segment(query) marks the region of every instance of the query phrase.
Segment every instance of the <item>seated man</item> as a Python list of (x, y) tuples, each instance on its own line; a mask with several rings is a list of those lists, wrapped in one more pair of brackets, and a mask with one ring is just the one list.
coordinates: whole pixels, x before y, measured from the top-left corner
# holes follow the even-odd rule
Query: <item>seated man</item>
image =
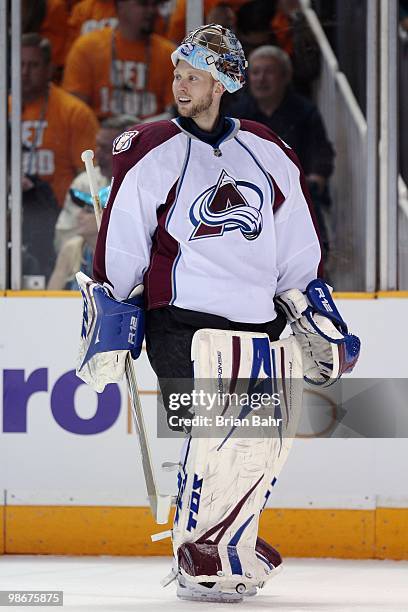
[(237, 30), (242, 40), (243, 47), (247, 55), (261, 46), (277, 45), (289, 54), (293, 65), (293, 73), (292, 84), (295, 90), (302, 95), (311, 97), (313, 81), (319, 77), (320, 71), (320, 52), (319, 47), (302, 11), (299, 0), (276, 0), (268, 2), (261, 0), (252, 0), (241, 7), (237, 14)]
[[(95, 172), (97, 183), (97, 188), (101, 190), (108, 187), (111, 181), (112, 175), (112, 147), (114, 139), (132, 126), (139, 122), (139, 118), (128, 115), (121, 115), (103, 120), (96, 136), (96, 144), (95, 155), (96, 163)], [(78, 216), (80, 212), (80, 208), (74, 203), (72, 194), (76, 192), (81, 192), (90, 198), (88, 177), (84, 170), (73, 181), (65, 197), (64, 205), (59, 215), (55, 228), (55, 248), (59, 252), (64, 242), (77, 234), (78, 222)]]
[(55, 80), (59, 81), (62, 73), (66, 55), (66, 46), (65, 33), (68, 16), (66, 4), (63, 0), (36, 0), (36, 3), (31, 0), (23, 0), (21, 5), (22, 15), (22, 34), (35, 32), (50, 42), (52, 51), (53, 76)]
[(76, 39), (81, 35), (107, 27), (116, 27), (117, 23), (116, 9), (114, 0), (82, 0), (73, 7), (68, 22), (67, 48), (68, 50)]
[[(177, 44), (183, 39), (186, 33), (186, 13), (187, 7), (186, 0), (176, 0), (175, 7), (171, 15), (167, 35), (170, 40)], [(212, 10), (222, 4), (228, 4), (234, 13), (236, 13), (242, 5), (247, 3), (249, 0), (229, 0), (226, 2), (223, 0), (203, 0), (203, 10), (205, 23), (220, 23), (216, 20), (221, 16)]]
[(55, 225), (59, 210), (58, 204), (49, 184), (35, 176), (23, 177), (22, 185), (22, 276), (36, 277), (35, 286), (31, 285), (29, 279), (23, 279), (26, 288), (38, 288), (43, 289), (53, 269), (55, 261), (55, 253), (53, 240)]
[(50, 82), (52, 69), (51, 58), (51, 47), (47, 39), (42, 39), (39, 34), (29, 33), (22, 36), (21, 66), (22, 80), (22, 100), (23, 104), (22, 117), (23, 175), (37, 177), (48, 183), (54, 193), (60, 207), (63, 205), (64, 197), (73, 179), (82, 167), (81, 152), (85, 149), (93, 148), (98, 125), (96, 118), (92, 111), (82, 102)]
[[(81, 35), (107, 27), (115, 28), (118, 22), (116, 10), (116, 4), (115, 0), (82, 0), (73, 7), (68, 23), (68, 33), (66, 45), (67, 52), (75, 40)], [(156, 18), (154, 31), (158, 34), (163, 34), (166, 28), (165, 21), (160, 13)]]
[(230, 102), (227, 110), (232, 116), (257, 121), (267, 126), (295, 151), (304, 170), (317, 215), (325, 256), (328, 250), (328, 239), (324, 215), (330, 203), (327, 184), (334, 167), (334, 150), (327, 136), (323, 122), (317, 107), (307, 99), (294, 92), (291, 87), (292, 67), (288, 54), (275, 46), (262, 46), (252, 52), (249, 58), (249, 89), (234, 102)]
[(152, 33), (157, 12), (158, 1), (151, 0), (147, 3), (142, 0), (129, 1), (125, 0), (116, 0), (118, 24), (116, 28), (104, 28), (79, 37), (72, 46), (67, 58), (63, 84), (65, 89), (90, 105), (100, 119), (124, 113), (134, 114), (144, 119), (165, 113), (172, 106), (172, 95), (171, 91), (172, 75), (169, 56), (175, 47), (165, 39)]
[(236, 26), (236, 15), (233, 9), (232, 3), (226, 2), (222, 2), (215, 6), (208, 12), (206, 16), (205, 23), (209, 24), (216, 23), (221, 25), (224, 27), (234, 31)]

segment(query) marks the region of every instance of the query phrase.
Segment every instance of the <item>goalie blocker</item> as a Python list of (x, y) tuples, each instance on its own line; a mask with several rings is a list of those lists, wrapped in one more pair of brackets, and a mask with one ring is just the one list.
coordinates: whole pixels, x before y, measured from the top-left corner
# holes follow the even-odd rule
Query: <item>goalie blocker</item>
[(83, 314), (79, 352), (76, 374), (97, 392), (102, 392), (107, 384), (121, 381), (124, 377), (126, 357), (129, 350), (134, 359), (138, 358), (141, 352), (144, 334), (144, 315), (142, 294), (144, 285), (137, 286), (126, 301), (120, 302), (109, 295), (108, 290), (88, 277), (80, 271), (76, 276), (83, 299)]

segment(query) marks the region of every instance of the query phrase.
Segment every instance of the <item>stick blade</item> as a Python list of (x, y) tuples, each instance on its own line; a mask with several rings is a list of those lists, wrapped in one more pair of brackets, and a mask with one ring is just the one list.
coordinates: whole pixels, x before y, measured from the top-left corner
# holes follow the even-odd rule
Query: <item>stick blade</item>
[(158, 495), (149, 495), (149, 504), (153, 515), (157, 524), (167, 524), (169, 519), (170, 510), (172, 502), (172, 496), (170, 495), (156, 494)]

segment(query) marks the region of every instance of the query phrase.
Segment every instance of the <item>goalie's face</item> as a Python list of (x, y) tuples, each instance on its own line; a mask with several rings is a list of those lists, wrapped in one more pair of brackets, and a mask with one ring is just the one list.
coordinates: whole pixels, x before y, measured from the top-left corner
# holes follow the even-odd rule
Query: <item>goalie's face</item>
[(196, 119), (207, 113), (218, 113), (221, 97), (224, 91), (224, 88), (221, 83), (215, 80), (209, 72), (193, 68), (188, 62), (180, 59), (174, 71), (173, 92), (179, 115)]

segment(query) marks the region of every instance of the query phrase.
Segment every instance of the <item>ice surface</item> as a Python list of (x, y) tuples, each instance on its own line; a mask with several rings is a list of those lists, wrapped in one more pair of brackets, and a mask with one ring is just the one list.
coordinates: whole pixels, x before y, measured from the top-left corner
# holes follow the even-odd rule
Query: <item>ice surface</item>
[(161, 557), (142, 558), (24, 556), (0, 556), (0, 590), (64, 590), (64, 608), (53, 608), (20, 606), (17, 610), (38, 610), (65, 609), (75, 612), (129, 612), (133, 611), (154, 612), (189, 612), (193, 610), (199, 612), (235, 610), (299, 612), (408, 612), (408, 562), (379, 561), (371, 560), (360, 561), (325, 559), (287, 559), (283, 572), (270, 581), (260, 594), (239, 604), (214, 604), (199, 602), (182, 602), (176, 598), (174, 583), (163, 590), (159, 583), (160, 579), (170, 571), (170, 559)]

